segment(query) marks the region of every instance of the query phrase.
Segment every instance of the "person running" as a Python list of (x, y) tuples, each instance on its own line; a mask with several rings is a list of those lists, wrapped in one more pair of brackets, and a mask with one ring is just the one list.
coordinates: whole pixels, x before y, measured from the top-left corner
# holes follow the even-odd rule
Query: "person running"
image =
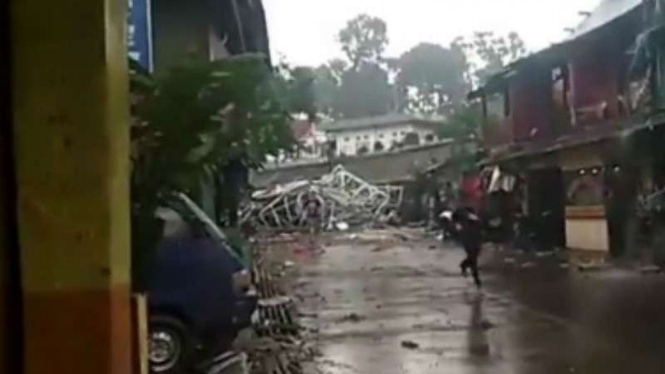
[(480, 254), (482, 241), (482, 225), (481, 221), (472, 208), (458, 208), (453, 214), (453, 221), (455, 224), (459, 242), (463, 246), (466, 256), (460, 264), (461, 271), (465, 277), (470, 268), (476, 287), (481, 288), (481, 281), (479, 275), (478, 262), (478, 258)]

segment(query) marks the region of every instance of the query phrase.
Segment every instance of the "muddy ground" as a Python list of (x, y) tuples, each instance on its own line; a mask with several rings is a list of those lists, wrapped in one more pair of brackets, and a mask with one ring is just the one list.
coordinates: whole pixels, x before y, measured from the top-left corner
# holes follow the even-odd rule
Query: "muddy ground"
[(295, 298), (306, 338), (314, 343), (320, 353), (307, 367), (307, 372), (333, 374), (521, 373), (528, 374), (581, 373), (665, 373), (665, 276), (609, 266), (582, 268), (567, 263), (561, 254), (524, 254), (486, 249), (482, 256), (483, 290), (477, 290), (470, 280), (461, 277), (458, 266), (464, 254), (455, 244), (442, 244), (418, 229), (401, 229), (389, 231), (368, 231), (356, 234), (323, 235), (316, 240), (322, 251), (310, 250), (310, 241), (276, 243), (271, 246), (273, 264), (282, 265), (283, 284)]

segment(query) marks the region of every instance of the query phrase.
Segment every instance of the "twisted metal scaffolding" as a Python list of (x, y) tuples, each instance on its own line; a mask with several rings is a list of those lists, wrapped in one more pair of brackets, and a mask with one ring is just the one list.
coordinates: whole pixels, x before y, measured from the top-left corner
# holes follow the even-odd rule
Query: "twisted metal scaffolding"
[(403, 197), (403, 186), (380, 186), (372, 184), (351, 173), (339, 164), (329, 173), (314, 181), (301, 180), (254, 192), (251, 201), (244, 209), (241, 216), (241, 222), (249, 221), (257, 226), (275, 229), (289, 229), (307, 226), (312, 223), (306, 206), (313, 198), (317, 203), (317, 225), (320, 225), (319, 229), (332, 230), (340, 224), (355, 225), (364, 223), (381, 221), (398, 210), (401, 205)]

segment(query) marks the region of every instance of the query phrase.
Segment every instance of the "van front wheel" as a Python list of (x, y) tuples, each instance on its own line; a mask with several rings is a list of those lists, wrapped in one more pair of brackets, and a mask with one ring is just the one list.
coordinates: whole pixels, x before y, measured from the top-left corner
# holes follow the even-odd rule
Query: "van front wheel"
[(156, 315), (150, 317), (149, 327), (150, 331), (149, 339), (149, 362), (151, 372), (155, 374), (171, 374), (184, 372), (192, 368), (195, 349), (195, 341), (190, 330), (183, 322), (176, 318), (164, 315)]

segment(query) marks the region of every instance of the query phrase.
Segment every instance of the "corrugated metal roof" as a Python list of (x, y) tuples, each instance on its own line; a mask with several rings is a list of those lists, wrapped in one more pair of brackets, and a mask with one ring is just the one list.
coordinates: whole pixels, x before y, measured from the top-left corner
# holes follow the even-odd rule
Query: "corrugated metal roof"
[(424, 123), (437, 124), (443, 122), (443, 118), (432, 118), (403, 114), (388, 114), (386, 115), (378, 116), (344, 120), (332, 122), (324, 122), (318, 126), (321, 131), (338, 131), (376, 127), (383, 127), (397, 124), (416, 123)]
[(596, 29), (606, 24), (636, 8), (642, 4), (642, 0), (603, 0), (593, 11), (590, 16), (585, 19), (575, 30), (570, 39), (574, 39), (580, 36)]
[(525, 57), (513, 62), (501, 71), (493, 75), (483, 87), (469, 93), (467, 98), (472, 99), (477, 97), (484, 91), (492, 92), (503, 81), (510, 78), (510, 74), (517, 70), (519, 66), (527, 62), (543, 57), (555, 55), (568, 46), (576, 39), (588, 33), (596, 30), (642, 5), (642, 0), (603, 0), (585, 20), (576, 28), (574, 33), (567, 39), (561, 42), (531, 54)]

